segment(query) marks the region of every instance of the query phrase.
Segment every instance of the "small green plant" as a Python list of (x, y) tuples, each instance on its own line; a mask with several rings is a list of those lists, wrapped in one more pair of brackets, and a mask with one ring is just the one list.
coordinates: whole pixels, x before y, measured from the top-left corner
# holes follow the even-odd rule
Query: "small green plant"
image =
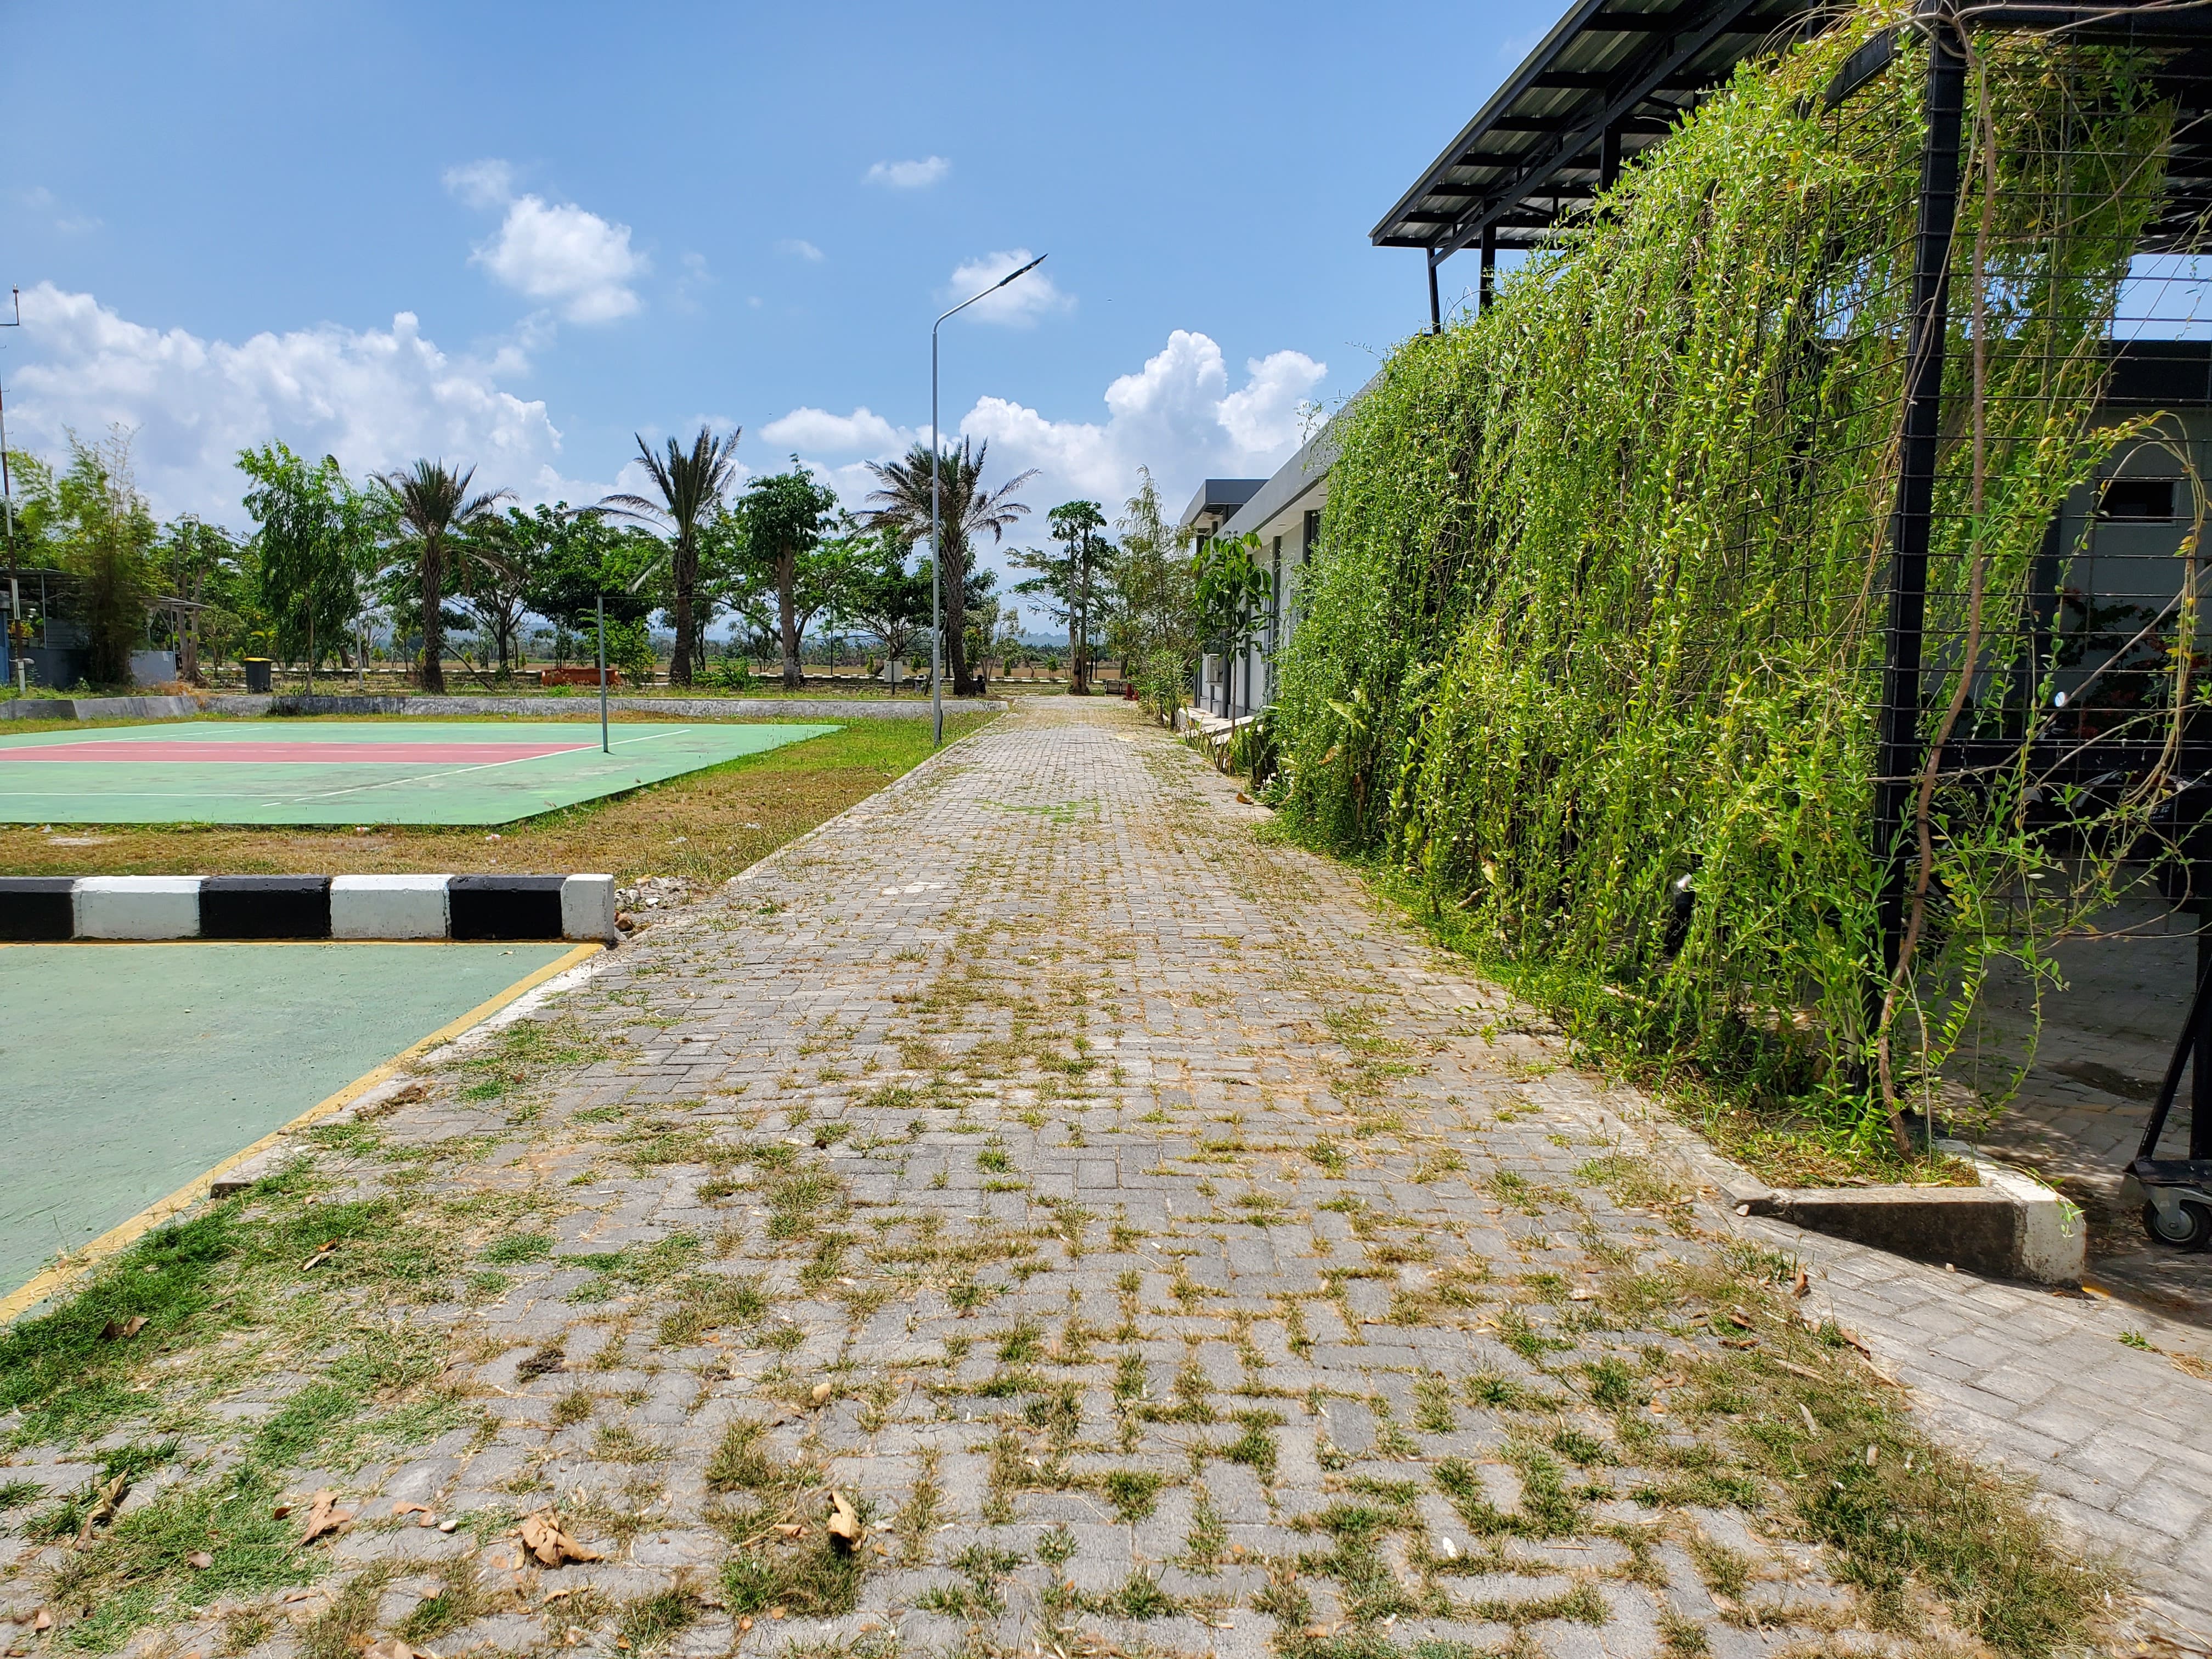
[(1127, 1522), (1140, 1520), (1153, 1513), (1158, 1492), (1166, 1483), (1165, 1477), (1152, 1471), (1122, 1469), (1109, 1471), (1098, 1477), (1098, 1488), (1112, 1507), (1118, 1519)]

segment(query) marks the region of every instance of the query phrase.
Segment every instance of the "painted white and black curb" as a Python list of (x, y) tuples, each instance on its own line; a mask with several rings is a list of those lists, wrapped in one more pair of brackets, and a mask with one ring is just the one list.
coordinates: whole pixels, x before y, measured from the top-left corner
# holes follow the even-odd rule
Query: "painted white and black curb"
[(0, 877), (0, 941), (247, 939), (616, 941), (615, 883), (612, 875), (404, 875), (170, 877)]

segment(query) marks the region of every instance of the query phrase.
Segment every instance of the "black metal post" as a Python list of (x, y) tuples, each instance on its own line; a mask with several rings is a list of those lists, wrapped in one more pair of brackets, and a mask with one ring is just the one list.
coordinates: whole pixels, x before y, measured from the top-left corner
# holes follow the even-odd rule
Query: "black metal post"
[[(2194, 1161), (2212, 1158), (2212, 998), (2198, 997), (2191, 1010), (2194, 1017), (2191, 1117), (2187, 1157)], [(2199, 930), (2197, 935), (2197, 979), (2203, 985), (2212, 969), (2212, 902), (2198, 905)]]
[(1607, 125), (1601, 136), (1599, 166), (1599, 188), (1601, 192), (1610, 190), (1618, 179), (1621, 158), (1620, 131), (1617, 125)]
[(1885, 867), (1880, 908), (1885, 975), (1894, 972), (1902, 943), (1914, 857), (1902, 843), (1921, 761), (1920, 700), (1928, 556), (1931, 532), (1932, 499), (1941, 433), (1941, 404), (1948, 321), (1948, 264), (1958, 205), (1965, 61), (1948, 19), (1930, 8), (1921, 14), (1929, 40), (1923, 149), (1915, 242), (1911, 324), (1898, 486), (1892, 524), (1888, 617), (1876, 778), (1874, 854)]
[(1495, 225), (1486, 225), (1481, 234), (1480, 247), (1480, 275), (1478, 294), (1478, 312), (1486, 311), (1493, 301), (1497, 247)]
[(1442, 334), (1440, 301), (1437, 271), (1437, 257), (1432, 249), (1426, 257), (1427, 287), (1432, 334)]

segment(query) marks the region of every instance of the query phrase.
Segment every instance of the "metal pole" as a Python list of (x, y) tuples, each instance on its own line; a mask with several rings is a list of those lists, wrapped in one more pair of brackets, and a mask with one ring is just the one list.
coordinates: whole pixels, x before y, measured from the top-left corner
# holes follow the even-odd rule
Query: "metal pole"
[(1442, 331), (1437, 255), (1431, 249), (1426, 258), (1428, 297), (1432, 334), (1441, 334)]
[(1494, 300), (1495, 276), (1497, 248), (1495, 225), (1486, 225), (1481, 234), (1480, 247), (1480, 275), (1478, 294), (1478, 312), (1486, 312)]
[(932, 327), (932, 398), (930, 436), (932, 457), (933, 652), (931, 684), (933, 731), (933, 747), (941, 746), (943, 732), (941, 681), (943, 641), (942, 603), (945, 573), (941, 544), (940, 447), (938, 422), (939, 383), (939, 331), (943, 322), (963, 309), (1007, 285), (1042, 263), (1047, 255), (1039, 255), (987, 289), (939, 315)]
[(944, 319), (940, 317), (932, 330), (932, 404), (931, 409), (933, 609), (931, 686), (933, 748), (941, 747), (943, 733), (941, 682), (943, 642), (942, 604), (945, 572), (941, 538), (941, 449), (939, 424), (939, 330)]
[(603, 753), (611, 755), (608, 726), (608, 696), (605, 633), (604, 592), (596, 597), (597, 619), (597, 645), (599, 705), (602, 729)]
[(1920, 13), (1929, 37), (1924, 143), (1915, 245), (1911, 334), (1897, 493), (1891, 530), (1891, 574), (1872, 852), (1885, 867), (1880, 907), (1884, 982), (1898, 968), (1915, 861), (1900, 845), (1920, 765), (1920, 682), (1933, 491), (1941, 435), (1941, 397), (1947, 336), (1948, 263), (1958, 203), (1965, 60), (1947, 20), (1931, 8)]

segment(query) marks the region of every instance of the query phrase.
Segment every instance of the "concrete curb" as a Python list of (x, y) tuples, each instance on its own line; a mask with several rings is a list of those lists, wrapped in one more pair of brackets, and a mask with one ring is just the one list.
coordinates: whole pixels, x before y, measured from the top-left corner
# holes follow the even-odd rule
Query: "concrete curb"
[(88, 720), (121, 718), (172, 719), (192, 716), (204, 711), (202, 700), (188, 696), (124, 696), (92, 698), (13, 699), (0, 701), (0, 720)]
[(1704, 1139), (1645, 1101), (1642, 1127), (1736, 1215), (1766, 1218), (1938, 1267), (1951, 1267), (1988, 1278), (2078, 1288), (2086, 1271), (2087, 1231), (2077, 1206), (2036, 1178), (1985, 1157), (1964, 1142), (1938, 1139), (1941, 1151), (1973, 1164), (1982, 1184), (1973, 1188), (1872, 1186), (1835, 1188), (1774, 1188), (1715, 1152)]
[(0, 877), (0, 941), (21, 943), (81, 940), (279, 939), (415, 940), (418, 939), (616, 941), (614, 877), (605, 875), (410, 875), (273, 876)]

